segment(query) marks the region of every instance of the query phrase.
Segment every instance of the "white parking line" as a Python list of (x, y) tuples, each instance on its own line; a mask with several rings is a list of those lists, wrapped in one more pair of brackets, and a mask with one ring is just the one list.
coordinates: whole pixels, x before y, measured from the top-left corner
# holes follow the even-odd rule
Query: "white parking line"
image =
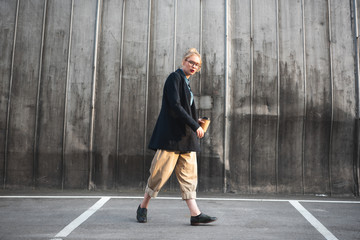
[(74, 230), (79, 226), (85, 221), (98, 210), (108, 201), (112, 198), (109, 197), (103, 197), (98, 201), (91, 207), (77, 218), (74, 220), (58, 233), (55, 237), (56, 238), (61, 238), (66, 237)]
[(304, 218), (316, 228), (327, 240), (339, 240), (323, 225), (308, 211), (297, 201), (289, 201), (304, 217)]
[[(325, 203), (348, 204), (360, 204), (360, 201), (350, 200), (343, 201), (335, 200), (321, 200), (313, 199), (315, 200), (307, 199), (300, 199), (296, 200), (288, 199), (270, 199), (272, 198), (267, 199), (245, 198), (204, 198), (200, 197), (196, 199), (200, 201), (202, 200), (207, 201), (239, 201), (262, 202), (285, 202), (296, 201), (300, 202), (319, 203)], [(99, 199), (105, 196), (86, 196), (88, 195), (80, 196), (66, 196), (62, 195), (57, 196), (51, 195), (46, 196), (28, 195), (16, 196), (18, 195), (5, 195), (0, 197), (0, 199), (7, 199), (11, 198), (18, 199)], [(107, 196), (108, 198), (115, 199), (143, 199), (143, 196)], [(179, 197), (158, 197), (155, 199), (162, 200), (183, 200)]]

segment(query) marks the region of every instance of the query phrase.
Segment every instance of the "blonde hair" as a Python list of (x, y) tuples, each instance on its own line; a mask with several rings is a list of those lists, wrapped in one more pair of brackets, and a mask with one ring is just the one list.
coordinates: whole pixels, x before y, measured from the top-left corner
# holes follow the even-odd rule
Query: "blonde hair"
[(198, 56), (200, 60), (200, 64), (197, 70), (198, 71), (200, 71), (202, 63), (201, 55), (200, 54), (197, 50), (196, 48), (189, 48), (184, 55), (182, 60), (183, 62), (187, 60), (190, 57), (194, 55)]

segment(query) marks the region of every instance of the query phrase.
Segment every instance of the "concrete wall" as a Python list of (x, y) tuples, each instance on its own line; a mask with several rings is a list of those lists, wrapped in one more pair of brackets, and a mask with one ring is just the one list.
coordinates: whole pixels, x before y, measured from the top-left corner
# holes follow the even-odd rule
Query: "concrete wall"
[[(183, 53), (189, 46), (199, 49), (204, 60), (201, 72), (192, 78), (191, 83), (200, 115), (210, 117), (212, 122), (206, 137), (201, 142), (203, 151), (198, 154), (199, 172), (199, 191), (220, 191), (246, 193), (269, 193), (357, 195), (359, 190), (358, 123), (359, 94), (358, 73), (358, 7), (360, 1), (326, 0), (76, 0), (0, 0), (0, 153), (0, 181), (4, 188), (21, 188), (26, 187), (68, 189), (74, 188), (123, 189), (140, 189), (145, 186), (153, 153), (147, 147), (160, 107), (163, 84), (168, 74), (180, 66)], [(164, 188), (172, 190), (179, 188), (173, 175)]]

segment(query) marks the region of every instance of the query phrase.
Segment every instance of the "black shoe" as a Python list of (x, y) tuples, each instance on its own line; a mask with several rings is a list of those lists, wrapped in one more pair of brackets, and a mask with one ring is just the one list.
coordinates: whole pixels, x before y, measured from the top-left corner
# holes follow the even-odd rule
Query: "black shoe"
[(141, 208), (139, 204), (139, 206), (137, 210), (137, 215), (136, 217), (138, 222), (142, 223), (146, 223), (147, 221), (147, 209), (145, 208)]
[(201, 213), (200, 215), (193, 217), (195, 216), (191, 216), (191, 225), (196, 225), (208, 223), (216, 221), (218, 219), (215, 217), (211, 217), (205, 214)]

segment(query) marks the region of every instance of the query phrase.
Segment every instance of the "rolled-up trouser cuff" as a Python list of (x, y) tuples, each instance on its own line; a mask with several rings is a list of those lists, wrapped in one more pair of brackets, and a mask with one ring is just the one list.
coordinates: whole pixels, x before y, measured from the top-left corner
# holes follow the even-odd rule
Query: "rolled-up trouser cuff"
[(196, 192), (183, 192), (182, 194), (182, 198), (183, 200), (196, 199)]
[(153, 190), (147, 185), (145, 190), (145, 194), (146, 192), (150, 197), (155, 198), (156, 198), (159, 192), (157, 192)]

